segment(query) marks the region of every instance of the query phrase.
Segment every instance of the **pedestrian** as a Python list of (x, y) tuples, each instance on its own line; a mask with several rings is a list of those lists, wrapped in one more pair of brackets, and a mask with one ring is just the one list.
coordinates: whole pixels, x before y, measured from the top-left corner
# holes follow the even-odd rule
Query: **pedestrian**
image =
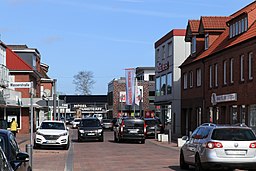
[(14, 135), (16, 138), (17, 129), (18, 125), (16, 121), (15, 122), (15, 118), (12, 118), (11, 127), (11, 131)]

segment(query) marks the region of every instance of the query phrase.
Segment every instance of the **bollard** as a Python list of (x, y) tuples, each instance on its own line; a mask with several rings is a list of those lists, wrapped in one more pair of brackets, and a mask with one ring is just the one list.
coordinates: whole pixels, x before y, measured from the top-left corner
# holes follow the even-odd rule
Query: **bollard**
[(169, 145), (171, 142), (171, 127), (169, 130), (168, 143)]
[(158, 139), (157, 134), (157, 125), (155, 125), (155, 139), (157, 140)]
[(31, 144), (26, 144), (26, 152), (28, 153), (29, 157), (29, 164), (32, 169), (32, 159), (33, 145)]

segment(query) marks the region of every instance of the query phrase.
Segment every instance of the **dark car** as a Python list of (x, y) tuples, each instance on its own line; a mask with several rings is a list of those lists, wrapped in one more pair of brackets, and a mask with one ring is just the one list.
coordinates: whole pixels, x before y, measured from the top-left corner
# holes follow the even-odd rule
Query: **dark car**
[(103, 119), (102, 122), (102, 127), (105, 129), (109, 129), (113, 130), (113, 124), (111, 119)]
[(146, 134), (145, 132), (146, 138), (155, 137), (155, 128), (156, 130), (156, 134), (163, 133), (164, 131), (163, 125), (161, 123), (159, 118), (144, 118), (144, 120), (146, 128)]
[(116, 123), (114, 127), (114, 141), (117, 142), (121, 142), (124, 140), (129, 140), (138, 141), (142, 143), (143, 145), (145, 142), (145, 130), (144, 132), (145, 127), (144, 120), (142, 119), (130, 117), (121, 117), (123, 118), (118, 118)]
[(30, 171), (32, 170), (30, 166), (29, 165), (29, 156), (27, 153), (23, 152), (21, 152), (14, 136), (9, 130), (5, 130), (1, 129), (0, 132), (0, 145), (3, 150), (10, 165), (15, 171)]
[(78, 141), (89, 140), (97, 140), (101, 142), (105, 141), (104, 140), (103, 129), (101, 125), (100, 120), (96, 118), (88, 117), (89, 118), (85, 118), (81, 119), (81, 120), (78, 126)]
[(0, 145), (0, 171), (13, 171), (13, 170), (8, 161), (5, 154), (2, 149)]

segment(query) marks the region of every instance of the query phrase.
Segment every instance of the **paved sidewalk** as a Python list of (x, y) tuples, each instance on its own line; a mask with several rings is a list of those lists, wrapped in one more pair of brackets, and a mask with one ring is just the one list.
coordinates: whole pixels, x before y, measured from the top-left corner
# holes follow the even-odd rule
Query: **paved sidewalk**
[(26, 151), (26, 144), (30, 144), (30, 134), (23, 134), (17, 133), (16, 136), (16, 140), (21, 149), (21, 151)]
[(153, 144), (163, 147), (172, 149), (180, 151), (178, 150), (180, 150), (180, 146), (179, 148), (176, 142), (169, 142), (171, 143), (167, 142), (161, 142), (155, 139), (147, 139), (145, 140)]

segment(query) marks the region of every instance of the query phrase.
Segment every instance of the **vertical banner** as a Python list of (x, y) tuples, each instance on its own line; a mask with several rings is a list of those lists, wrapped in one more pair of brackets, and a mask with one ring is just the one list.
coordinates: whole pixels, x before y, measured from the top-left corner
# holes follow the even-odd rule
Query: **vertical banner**
[(125, 69), (126, 85), (126, 105), (133, 105), (134, 101), (135, 92), (134, 89), (134, 83), (135, 69), (133, 68), (129, 68), (131, 69)]

